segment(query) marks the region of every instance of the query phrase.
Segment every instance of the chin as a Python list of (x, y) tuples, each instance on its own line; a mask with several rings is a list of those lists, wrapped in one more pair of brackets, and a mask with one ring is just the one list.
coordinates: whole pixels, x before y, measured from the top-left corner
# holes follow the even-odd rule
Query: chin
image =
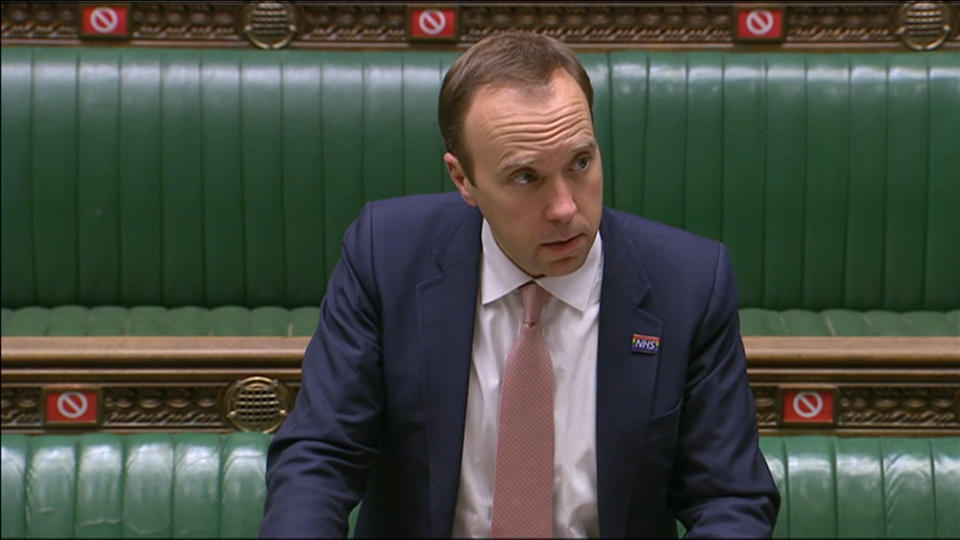
[(580, 269), (585, 262), (586, 256), (581, 257), (569, 258), (547, 264), (544, 273), (545, 276), (550, 277), (558, 277), (570, 274)]

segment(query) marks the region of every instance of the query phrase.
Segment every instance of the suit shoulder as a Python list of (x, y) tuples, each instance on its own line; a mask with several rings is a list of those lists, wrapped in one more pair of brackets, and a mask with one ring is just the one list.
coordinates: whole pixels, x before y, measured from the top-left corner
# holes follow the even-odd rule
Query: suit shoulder
[(397, 249), (414, 250), (430, 249), (440, 243), (453, 231), (467, 223), (479, 222), (481, 218), (477, 209), (466, 204), (457, 192), (414, 195), (378, 200), (366, 203), (347, 235), (374, 240), (378, 246), (389, 251)]
[(698, 234), (615, 209), (605, 208), (605, 216), (617, 222), (617, 226), (626, 233), (633, 243), (644, 251), (665, 252), (676, 254), (715, 254), (717, 250), (726, 249), (721, 242)]
[(437, 193), (410, 195), (377, 200), (367, 203), (364, 210), (373, 212), (386, 217), (394, 217), (406, 219), (423, 219), (424, 217), (459, 211), (468, 206), (457, 192), (446, 192), (444, 193)]

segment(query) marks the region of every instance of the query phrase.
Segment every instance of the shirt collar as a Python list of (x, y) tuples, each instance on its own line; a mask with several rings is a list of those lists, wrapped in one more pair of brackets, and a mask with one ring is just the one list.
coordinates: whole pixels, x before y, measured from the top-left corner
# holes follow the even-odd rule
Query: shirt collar
[[(595, 291), (598, 274), (602, 266), (602, 255), (601, 238), (598, 231), (584, 264), (574, 272), (563, 276), (537, 278), (534, 281), (564, 303), (583, 312), (593, 303), (599, 301), (599, 290)], [(483, 306), (499, 299), (531, 280), (530, 276), (514, 264), (502, 251), (494, 238), (492, 230), (484, 217), (481, 232), (483, 255), (481, 274), (481, 299)]]

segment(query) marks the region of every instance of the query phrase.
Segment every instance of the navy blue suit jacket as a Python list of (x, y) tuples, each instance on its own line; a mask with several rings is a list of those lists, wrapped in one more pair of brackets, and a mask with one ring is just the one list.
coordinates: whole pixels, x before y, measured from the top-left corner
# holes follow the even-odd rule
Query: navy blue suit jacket
[[(271, 443), (267, 468), (268, 492), (261, 532), (264, 536), (343, 536), (348, 513), (362, 497), (358, 536), (450, 536), (457, 497), (481, 253), (481, 215), (454, 193), (378, 201), (367, 205), (345, 234), (341, 257), (329, 281), (317, 329), (306, 350), (297, 404)], [(759, 449), (754, 408), (738, 326), (736, 286), (726, 250), (720, 243), (611, 209), (604, 209), (600, 227), (604, 257), (597, 367), (596, 441), (599, 526), (602, 536), (674, 536), (677, 516), (694, 535), (723, 537), (770, 535), (780, 499)], [(630, 351), (633, 333), (661, 337), (661, 351), (653, 355)]]

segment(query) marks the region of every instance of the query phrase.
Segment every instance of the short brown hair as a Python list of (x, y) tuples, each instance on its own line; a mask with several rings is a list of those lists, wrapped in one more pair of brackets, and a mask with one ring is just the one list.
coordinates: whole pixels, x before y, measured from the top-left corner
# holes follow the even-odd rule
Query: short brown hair
[(463, 145), (462, 137), (464, 118), (474, 95), (482, 86), (494, 84), (512, 84), (524, 86), (541, 86), (549, 83), (554, 72), (558, 69), (563, 69), (575, 79), (586, 97), (592, 118), (593, 90), (590, 80), (581, 62), (567, 45), (552, 37), (531, 33), (505, 32), (488, 36), (470, 48), (455, 61), (444, 77), (440, 92), (438, 110), (439, 124), (446, 150), (458, 158), (472, 177), (472, 167)]

